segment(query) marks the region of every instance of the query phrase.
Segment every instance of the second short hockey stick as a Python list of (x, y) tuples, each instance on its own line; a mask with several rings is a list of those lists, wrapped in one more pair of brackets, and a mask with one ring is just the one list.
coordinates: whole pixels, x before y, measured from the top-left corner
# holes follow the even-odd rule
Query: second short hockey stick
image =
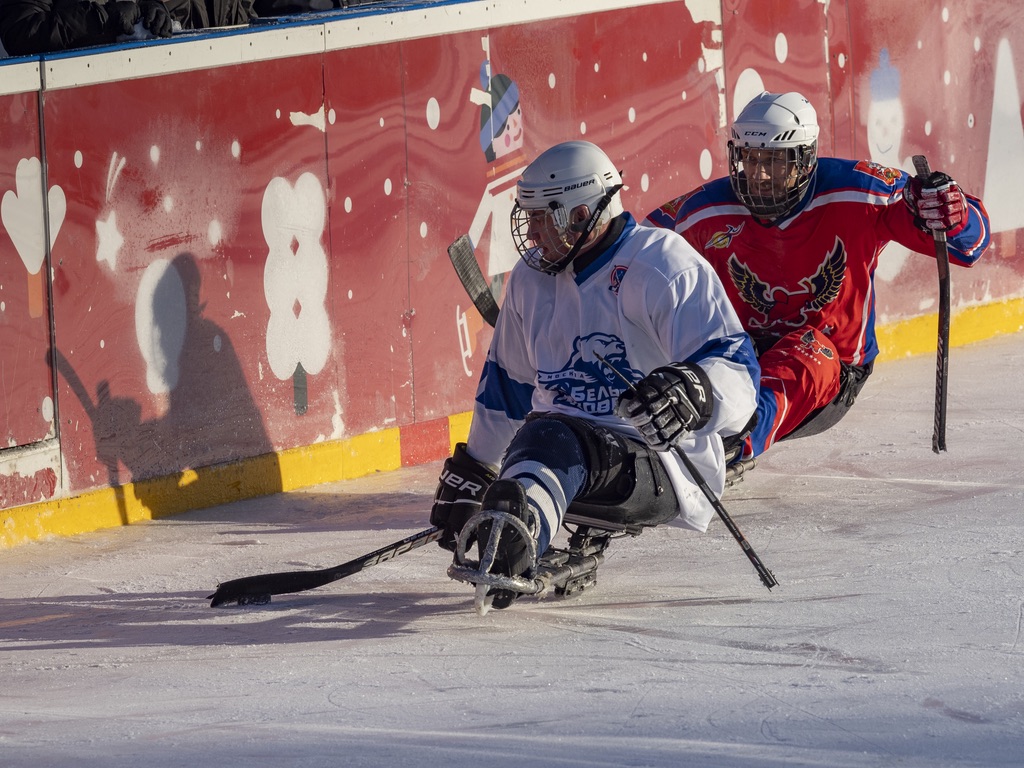
[[(950, 314), (950, 273), (948, 247), (945, 232), (933, 229), (933, 234), (939, 281), (939, 298), (934, 420), (932, 443), (932, 449), (936, 454), (946, 450), (946, 416), (949, 358)], [(913, 160), (918, 177), (924, 182), (931, 174), (926, 156), (916, 155)]]
[[(754, 567), (763, 585), (770, 591), (778, 583), (772, 572), (766, 567), (733, 520), (718, 497), (713, 492), (703, 476), (682, 449), (673, 444), (672, 450), (683, 463), (692, 478), (740, 546), (746, 556)], [(596, 354), (597, 359), (603, 363), (628, 385), (631, 390), (636, 391), (634, 384), (604, 358)]]

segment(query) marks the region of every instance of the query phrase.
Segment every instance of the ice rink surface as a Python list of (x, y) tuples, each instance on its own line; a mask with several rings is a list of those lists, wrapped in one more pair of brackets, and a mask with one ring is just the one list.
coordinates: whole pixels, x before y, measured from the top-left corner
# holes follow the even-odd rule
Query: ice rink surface
[(257, 573), (334, 566), (425, 528), (439, 463), (181, 515), (172, 519), (0, 551), (0, 766), (162, 767), (265, 766), (674, 766), (1019, 766), (1024, 764), (1024, 393), (1024, 335), (952, 350), (947, 454), (932, 454), (934, 358), (925, 356), (880, 365), (849, 417), (825, 435), (778, 445), (723, 500), (735, 521), (781, 584), (769, 594), (720, 520), (703, 535), (666, 525), (613, 543), (594, 589), (570, 599), (522, 600), (507, 610), (476, 615), (471, 588), (446, 578), (446, 554), (432, 544), (315, 591), (275, 597), (270, 606), (210, 608), (206, 597), (220, 581)]

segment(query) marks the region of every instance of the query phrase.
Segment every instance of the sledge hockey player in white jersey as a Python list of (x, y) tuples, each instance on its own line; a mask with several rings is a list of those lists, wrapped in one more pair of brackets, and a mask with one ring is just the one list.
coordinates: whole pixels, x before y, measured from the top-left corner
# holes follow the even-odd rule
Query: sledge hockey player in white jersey
[[(621, 207), (621, 175), (603, 151), (587, 141), (569, 141), (544, 151), (522, 172), (510, 224), (522, 261), (513, 267), (478, 389), (468, 443), (460, 443), (443, 467), (429, 520), (444, 531), (439, 543), (456, 554), (449, 575), (484, 588), (489, 607), (504, 608), (524, 591), (567, 513), (634, 529), (661, 524), (680, 516), (685, 526), (703, 533), (715, 511), (672, 448), (684, 451), (717, 497), (724, 489), (725, 465), (722, 439), (743, 431), (755, 410), (759, 368), (752, 343), (743, 329), (717, 275), (685, 240), (670, 230), (642, 227)], [(476, 541), (479, 562), (469, 553)]]

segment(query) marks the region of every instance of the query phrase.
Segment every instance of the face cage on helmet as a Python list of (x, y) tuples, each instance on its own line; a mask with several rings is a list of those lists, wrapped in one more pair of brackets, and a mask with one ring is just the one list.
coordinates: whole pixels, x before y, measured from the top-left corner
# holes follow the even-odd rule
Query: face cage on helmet
[[(511, 213), (511, 227), (513, 240), (521, 258), (531, 267), (547, 274), (554, 275), (564, 270), (569, 263), (568, 256), (571, 252), (579, 235), (570, 229), (569, 214), (566, 208), (556, 201), (551, 201), (547, 208), (525, 209), (516, 202)], [(558, 237), (556, 245), (550, 249), (531, 238), (528, 234), (544, 226)], [(548, 220), (542, 224), (531, 224), (531, 215), (542, 211)]]
[[(622, 183), (609, 187), (594, 207), (588, 220), (580, 225), (573, 226), (569, 219), (570, 211), (557, 201), (550, 201), (547, 208), (524, 209), (516, 201), (510, 216), (513, 241), (522, 259), (532, 268), (550, 275), (556, 275), (564, 271), (575, 258), (580, 249), (590, 236), (614, 197), (622, 188)], [(551, 250), (529, 237), (530, 231), (538, 228), (531, 225), (530, 214), (542, 211), (549, 220), (543, 225), (556, 235), (557, 243)]]
[(749, 147), (741, 147), (730, 141), (728, 145), (730, 162), (729, 176), (732, 188), (737, 197), (754, 216), (769, 220), (775, 220), (788, 214), (801, 200), (808, 187), (816, 165), (816, 144), (802, 145), (798, 147), (770, 149), (753, 147), (749, 148), (785, 154), (784, 164), (779, 169), (773, 168), (770, 175), (780, 174), (783, 178), (791, 180), (783, 191), (778, 190), (774, 184), (764, 190), (752, 189), (749, 183), (744, 168), (743, 151)]

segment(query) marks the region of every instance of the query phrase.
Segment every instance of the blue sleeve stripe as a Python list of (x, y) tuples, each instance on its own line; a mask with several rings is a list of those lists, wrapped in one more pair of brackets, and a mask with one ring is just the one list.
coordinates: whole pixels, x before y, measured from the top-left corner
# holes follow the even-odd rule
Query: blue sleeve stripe
[(874, 299), (872, 298), (869, 315), (865, 324), (864, 334), (861, 344), (862, 346), (859, 361), (855, 358), (853, 362), (857, 365), (866, 365), (872, 362), (877, 356), (879, 352), (875, 327), (875, 306)]
[(746, 334), (734, 334), (709, 341), (685, 361), (697, 363), (710, 358), (719, 358), (728, 360), (744, 366), (747, 370), (751, 378), (756, 384), (760, 378), (760, 368), (752, 341)]
[(488, 360), (485, 364), (482, 379), (482, 385), (475, 400), (486, 409), (503, 413), (511, 420), (523, 421), (532, 408), (532, 397), (534, 389), (533, 384), (524, 384), (513, 380), (504, 369), (492, 360)]
[(987, 216), (980, 201), (965, 195), (967, 202), (968, 222), (966, 227), (954, 237), (948, 238), (951, 258), (962, 265), (969, 266), (975, 263), (990, 243), (991, 233)]
[(760, 388), (758, 395), (758, 402), (756, 410), (757, 421), (749, 437), (752, 448), (752, 456), (757, 456), (765, 452), (774, 442), (774, 434), (777, 428), (776, 419), (779, 410), (778, 395), (771, 390)]

